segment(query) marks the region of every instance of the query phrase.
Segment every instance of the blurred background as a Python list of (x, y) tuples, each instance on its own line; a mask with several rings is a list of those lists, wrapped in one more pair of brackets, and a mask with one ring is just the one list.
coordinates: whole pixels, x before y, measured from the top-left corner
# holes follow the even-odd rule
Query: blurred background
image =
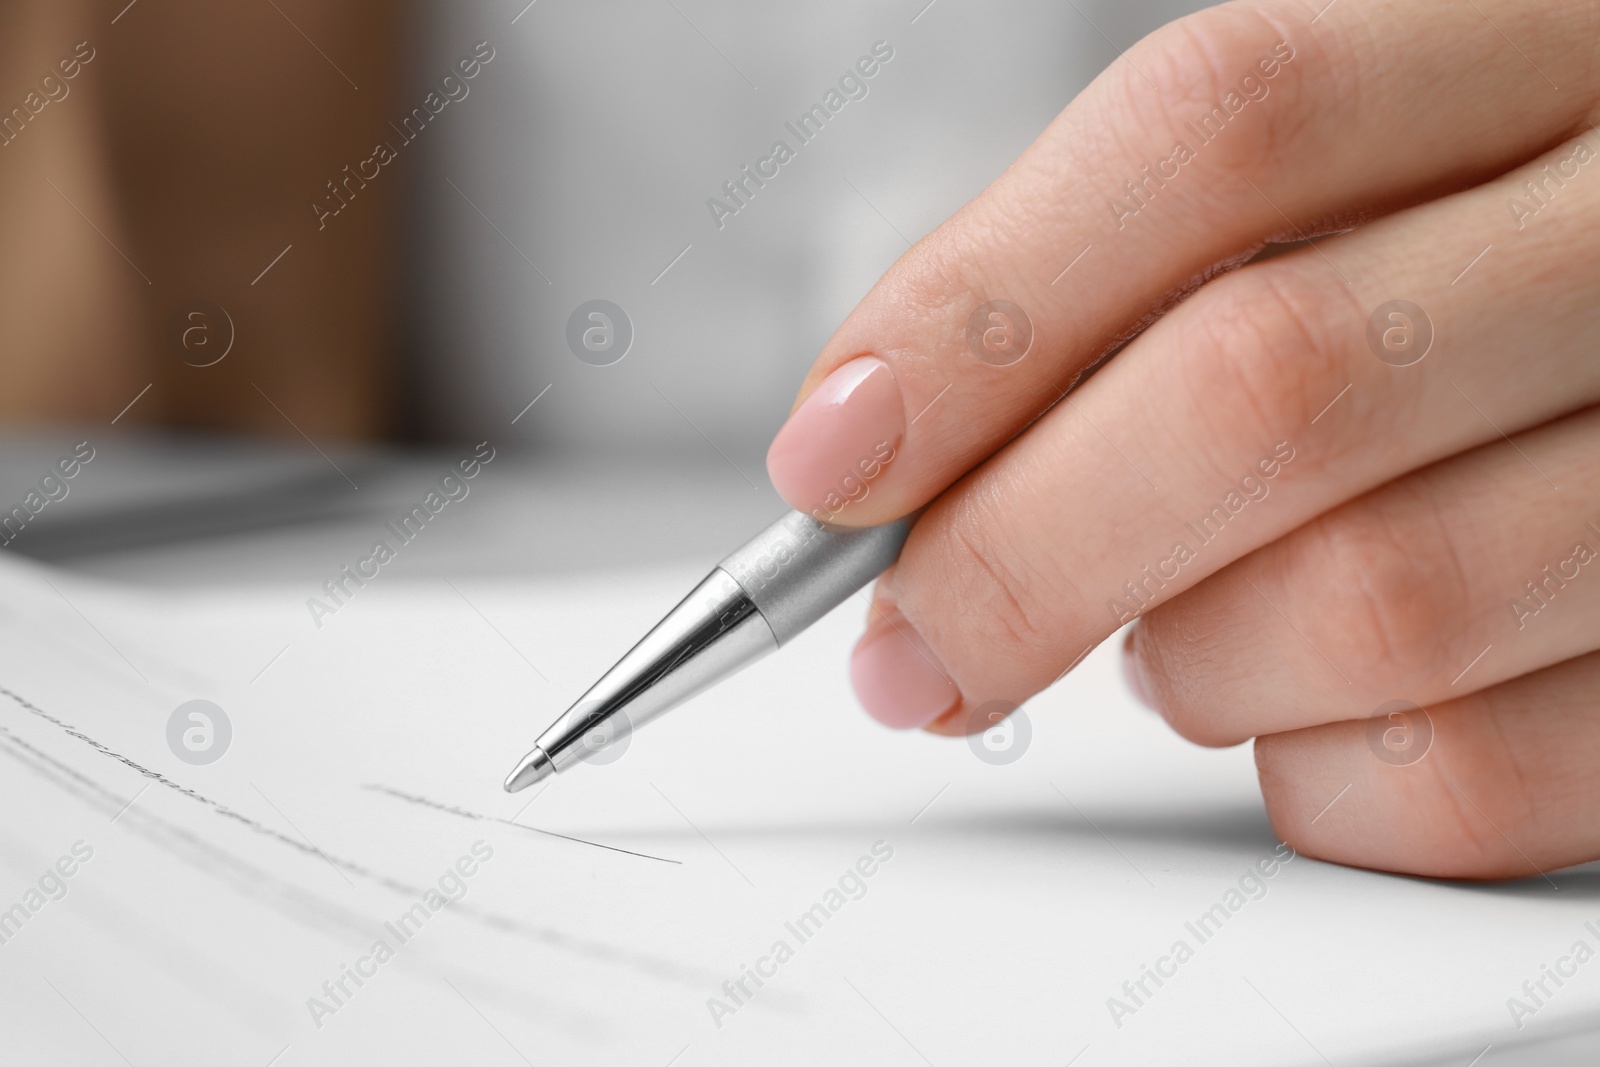
[[(530, 571), (684, 555), (713, 558), (779, 509), (762, 458), (810, 361), (839, 321), (897, 256), (995, 178), (1083, 86), (1132, 42), (1195, 3), (1025, 0), (753, 5), (716, 0), (411, 0), (264, 0), (220, 5), (191, 0), (21, 0), (0, 14), (0, 222), (8, 236), (0, 276), (6, 357), (0, 364), (0, 509), (20, 503), (57, 458), (88, 440), (97, 457), (5, 547), (17, 553), (139, 583), (209, 583), (222, 577), (297, 580), (322, 571), (462, 451), (487, 439), (501, 457), (474, 500), (406, 563), (414, 577), (454, 569)], [(844, 106), (805, 144), (789, 129), (851, 74)], [(795, 153), (760, 189), (743, 176), (782, 141)], [(855, 65), (875, 52), (884, 58), (869, 79)], [(590, 301), (607, 301), (604, 321), (587, 317)]]
[[(268, 584), (293, 611), (485, 441), (495, 458), (387, 573), (386, 585), (446, 577), (539, 575), (684, 562), (689, 578), (780, 511), (762, 459), (815, 352), (887, 267), (1001, 172), (1076, 93), (1142, 35), (1200, 5), (1189, 0), (823, 0), (787, 5), (692, 0), (6, 0), (0, 25), (0, 550), (104, 578), (173, 591)], [(790, 129), (869, 55), (877, 69), (807, 142)], [(741, 204), (726, 189), (782, 140), (794, 154)], [(350, 623), (385, 610), (382, 598), (366, 597)], [(1548, 1050), (1494, 1062), (1558, 1062)]]
[[(414, 351), (415, 429), (430, 437), (475, 435), (478, 427), (503, 422), (549, 383), (551, 408), (518, 424), (518, 441), (591, 453), (708, 452), (692, 421), (757, 480), (766, 444), (785, 416), (806, 367), (834, 328), (892, 262), (997, 176), (1088, 81), (1139, 36), (1201, 3), (1040, 0), (976, 4), (959, 0), (754, 6), (684, 0), (579, 5), (542, 0), (510, 27), (504, 18), (527, 0), (427, 5), (412, 96), (475, 40), (503, 41), (504, 58), (418, 162), (410, 305), (425, 323)], [(571, 357), (563, 336), (569, 312), (591, 297), (613, 300), (634, 320), (635, 342), (624, 361), (599, 371)], [(879, 41), (894, 54), (808, 145), (789, 131)], [(720, 226), (706, 200), (735, 204), (721, 188), (783, 139), (797, 155)]]

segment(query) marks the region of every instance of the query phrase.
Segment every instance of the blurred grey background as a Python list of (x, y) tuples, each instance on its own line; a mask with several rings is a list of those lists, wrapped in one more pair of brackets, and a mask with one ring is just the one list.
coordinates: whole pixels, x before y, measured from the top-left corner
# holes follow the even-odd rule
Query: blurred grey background
[[(94, 425), (58, 433), (8, 432), (0, 472), (0, 503), (20, 500), (56, 456), (87, 436), (99, 457), (7, 550), (139, 585), (197, 586), (243, 579), (312, 585), (372, 538), (380, 523), (414, 506), (420, 488), (485, 438), (501, 450), (491, 473), (406, 556), (404, 576), (545, 573), (716, 557), (769, 521), (782, 505), (767, 483), (763, 455), (808, 365), (837, 324), (899, 255), (999, 175), (1074, 95), (1140, 37), (1201, 3), (1098, 0), (896, 0), (876, 3), (740, 4), (727, 0), (409, 0), (414, 36), (402, 100), (418, 102), (482, 41), (495, 51), (469, 90), (404, 151), (401, 174), (408, 190), (403, 325), (409, 448), (360, 449), (247, 441)], [(625, 357), (606, 367), (580, 361), (567, 344), (567, 321), (579, 305), (600, 298), (623, 308), (635, 335)], [(882, 41), (894, 55), (807, 145), (787, 130)], [(782, 138), (797, 154), (719, 229), (706, 203)]]
[[(837, 324), (906, 248), (983, 189), (1094, 76), (1140, 36), (1203, 3), (1096, 0), (899, 0), (871, 3), (743, 4), (728, 0), (633, 0), (578, 4), (545, 0), (462, 0), (426, 4), (414, 71), (419, 94), (480, 39), (490, 41), (497, 55), (460, 108), (452, 107), (412, 174), (417, 225), (410, 283), (417, 428), (429, 437), (478, 438), (482, 426), (503, 426), (548, 385), (551, 391), (514, 428), (517, 440), (593, 455), (674, 452), (718, 461), (707, 437), (752, 480), (765, 483), (761, 459), (808, 365)], [(632, 349), (614, 366), (594, 367), (575, 359), (564, 340), (568, 315), (596, 297), (618, 304), (634, 324)], [(784, 127), (820, 100), (878, 40), (893, 48), (893, 59), (805, 146)], [(705, 202), (782, 138), (797, 156), (719, 228)]]

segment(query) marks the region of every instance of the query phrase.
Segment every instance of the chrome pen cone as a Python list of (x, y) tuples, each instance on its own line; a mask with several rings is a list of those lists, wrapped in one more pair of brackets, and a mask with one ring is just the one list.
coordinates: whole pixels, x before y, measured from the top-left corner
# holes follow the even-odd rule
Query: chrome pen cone
[(864, 586), (895, 559), (915, 519), (914, 515), (880, 527), (852, 529), (828, 526), (807, 515), (793, 511), (728, 557), (544, 732), (503, 784), (512, 793), (583, 761), (606, 762), (598, 753), (619, 755), (633, 731), (784, 644)]
[(542, 749), (536, 746), (520, 762), (504, 782), (504, 790), (509, 793), (514, 793), (540, 781), (554, 773), (554, 765)]

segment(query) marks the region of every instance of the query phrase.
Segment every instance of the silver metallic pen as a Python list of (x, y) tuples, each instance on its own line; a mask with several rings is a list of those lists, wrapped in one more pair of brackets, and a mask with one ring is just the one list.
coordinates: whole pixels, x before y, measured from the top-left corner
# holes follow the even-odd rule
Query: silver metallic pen
[(851, 528), (824, 524), (803, 513), (792, 511), (729, 556), (538, 738), (537, 743), (505, 780), (504, 789), (513, 793), (601, 752), (641, 726), (785, 644), (875, 578), (896, 559), (917, 516), (913, 515), (877, 527)]

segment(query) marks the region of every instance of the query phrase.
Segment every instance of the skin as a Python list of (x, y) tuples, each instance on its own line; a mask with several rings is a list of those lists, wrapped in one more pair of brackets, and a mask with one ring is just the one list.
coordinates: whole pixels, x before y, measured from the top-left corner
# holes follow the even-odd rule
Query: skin
[[(0, 230), (8, 236), (0, 270), (0, 315), (9, 345), (0, 368), (0, 410), (10, 421), (71, 419), (106, 424), (147, 385), (151, 387), (117, 423), (217, 427), (297, 440), (372, 437), (386, 429), (391, 405), (393, 219), (401, 182), (375, 181), (321, 233), (310, 205), (345, 165), (366, 157), (397, 107), (392, 89), (401, 22), (383, 2), (219, 4), (193, 0), (26, 0), (0, 8), (0, 106), (9, 111), (83, 41), (95, 55), (67, 84), (71, 92), (44, 107), (0, 153)], [(222, 305), (234, 322), (236, 343), (225, 359), (211, 367), (188, 366), (174, 338), (174, 313), (196, 298)], [(295, 247), (254, 285), (252, 281), (290, 243)]]
[[(1512, 878), (1599, 858), (1600, 559), (1532, 599), (1526, 585), (1571, 558), (1578, 541), (1600, 551), (1600, 382), (1600, 249), (1588, 237), (1600, 222), (1600, 3), (1246, 0), (1187, 17), (1137, 44), (1067, 107), (1003, 176), (897, 262), (838, 329), (803, 382), (796, 412), (834, 370), (864, 355), (889, 365), (908, 421), (893, 458), (832, 521), (875, 525), (928, 504), (895, 568), (879, 582), (863, 648), (903, 640), (938, 674), (900, 690), (937, 711), (941, 679), (955, 702), (925, 728), (956, 736), (991, 725), (976, 710), (995, 699), (1019, 703), (1050, 684), (1127, 620), (1108, 601), (1138, 607), (1127, 650), (1133, 684), (1182, 736), (1210, 746), (1254, 740), (1263, 797), (1277, 833), (1302, 853), (1347, 864), (1449, 878)], [(1158, 159), (1281, 41), (1293, 48), (1269, 86), (1139, 208), (1119, 216), (1108, 201)], [(974, 356), (965, 332), (975, 307), (1000, 298), (1021, 307), (1035, 333), (1025, 359), (999, 367)], [(1434, 331), (1426, 357), (1405, 367), (1379, 358), (1366, 333), (1375, 310), (1399, 297), (1421, 305)], [(1253, 474), (1265, 489), (1228, 517), (1225, 532), (1204, 543), (1187, 527)], [(768, 465), (793, 506), (815, 504), (792, 489), (799, 434), (784, 428)], [(1170, 556), (1179, 540), (1195, 551), (1133, 602), (1123, 585)], [(897, 699), (857, 652), (857, 689), (874, 710)], [(1399, 699), (1424, 709), (1371, 725), (1374, 713)], [(1422, 755), (1388, 747), (1432, 731)], [(1268, 477), (1258, 465), (1283, 447), (1293, 453)]]

